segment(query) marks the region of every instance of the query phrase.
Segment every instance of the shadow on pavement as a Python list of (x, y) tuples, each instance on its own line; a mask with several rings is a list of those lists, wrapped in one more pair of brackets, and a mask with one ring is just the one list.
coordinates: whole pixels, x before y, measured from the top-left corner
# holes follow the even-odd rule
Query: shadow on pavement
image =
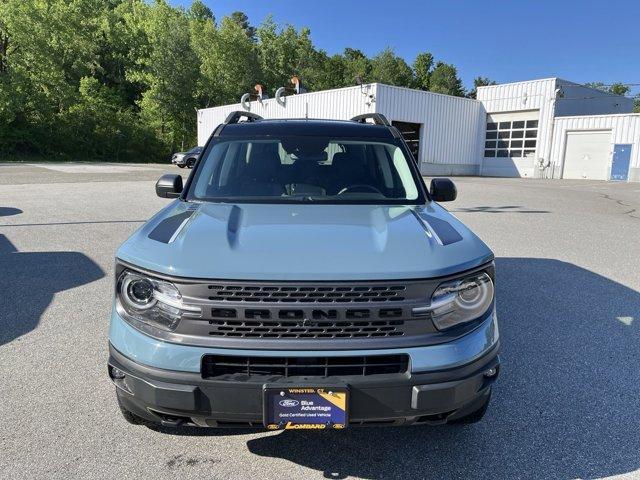
[(547, 210), (536, 210), (526, 209), (521, 206), (514, 206), (511, 205), (507, 206), (487, 206), (467, 207), (463, 207), (450, 211), (456, 213), (514, 213), (535, 214), (552, 213)]
[(555, 260), (527, 258), (499, 258), (497, 262), (498, 313), (501, 330), (503, 368), (488, 412), (483, 421), (477, 425), (452, 427), (364, 428), (335, 432), (286, 432), (276, 435), (264, 435), (246, 442), (250, 451), (260, 456), (281, 458), (323, 472), (326, 478), (364, 477), (369, 479), (396, 478), (555, 478), (559, 479), (604, 477), (636, 471), (640, 466), (640, 371), (638, 364), (640, 356), (640, 293), (575, 265)]
[(105, 274), (100, 267), (84, 254), (77, 252), (19, 252), (6, 236), (0, 235), (0, 345), (10, 342), (36, 328), (43, 313), (56, 293), (86, 284), (102, 278)]
[(0, 207), (0, 217), (5, 216), (10, 216), (17, 215), (23, 213), (23, 211), (17, 208), (13, 207)]

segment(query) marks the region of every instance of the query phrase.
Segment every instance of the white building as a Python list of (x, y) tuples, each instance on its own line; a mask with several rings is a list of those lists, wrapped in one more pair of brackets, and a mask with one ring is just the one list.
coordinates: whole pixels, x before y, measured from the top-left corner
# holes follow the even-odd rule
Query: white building
[(384, 114), (405, 136), (425, 175), (475, 175), (565, 178), (608, 179), (640, 181), (640, 114), (631, 114), (633, 103), (631, 99), (606, 93), (556, 78), (482, 87), (478, 88), (478, 100), (455, 97), (377, 83), (210, 108), (198, 111), (198, 144), (203, 145), (218, 124), (222, 123), (230, 111), (247, 109), (266, 118), (317, 118), (348, 119), (358, 114), (375, 112)]
[(546, 79), (498, 85), (478, 88), (478, 101), (482, 103), (487, 115), (487, 124), (484, 133), (484, 149), (479, 173), (483, 175), (561, 178), (610, 179), (612, 162), (616, 164), (613, 175), (620, 179), (622, 170), (630, 180), (640, 181), (640, 115), (629, 114), (633, 109), (632, 99), (606, 93), (557, 78)]

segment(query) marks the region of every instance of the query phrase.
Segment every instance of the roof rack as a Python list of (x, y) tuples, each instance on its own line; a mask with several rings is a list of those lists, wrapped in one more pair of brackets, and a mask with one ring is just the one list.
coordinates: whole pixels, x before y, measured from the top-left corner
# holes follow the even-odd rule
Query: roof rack
[(391, 124), (388, 120), (383, 114), (377, 113), (368, 113), (353, 117), (351, 120), (352, 121), (360, 123), (367, 123), (367, 119), (372, 119), (376, 125), (391, 126)]
[(249, 112), (245, 111), (234, 111), (229, 114), (225, 119), (224, 124), (234, 124), (239, 123), (241, 118), (245, 117), (247, 122), (253, 122), (258, 120), (262, 120), (264, 118), (254, 113)]

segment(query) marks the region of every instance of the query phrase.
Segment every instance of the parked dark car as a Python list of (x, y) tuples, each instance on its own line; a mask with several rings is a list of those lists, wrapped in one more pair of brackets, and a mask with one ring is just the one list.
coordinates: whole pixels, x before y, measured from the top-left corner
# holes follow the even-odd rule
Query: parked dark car
[(179, 152), (175, 153), (172, 157), (172, 163), (176, 165), (180, 168), (193, 168), (197, 160), (203, 149), (201, 146), (197, 146), (186, 152)]

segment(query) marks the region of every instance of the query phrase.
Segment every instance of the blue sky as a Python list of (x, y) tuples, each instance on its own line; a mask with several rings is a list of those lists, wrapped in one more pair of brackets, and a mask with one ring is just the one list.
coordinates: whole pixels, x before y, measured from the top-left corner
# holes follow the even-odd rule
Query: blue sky
[[(347, 46), (361, 49), (370, 56), (389, 46), (410, 63), (420, 51), (431, 51), (436, 58), (455, 65), (467, 87), (476, 75), (487, 76), (499, 82), (505, 82), (556, 76), (581, 83), (593, 81), (632, 83), (640, 84), (640, 1), (550, 1), (462, 0), (448, 1), (370, 0), (366, 1), (344, 0), (297, 0), (205, 0), (218, 19), (236, 10), (245, 11), (253, 24), (259, 24), (268, 14), (272, 14), (277, 23), (309, 27), (316, 46), (330, 53), (339, 53)], [(174, 4), (190, 5), (190, 0), (173, 0)], [(633, 92), (640, 92), (640, 86), (635, 86)]]

